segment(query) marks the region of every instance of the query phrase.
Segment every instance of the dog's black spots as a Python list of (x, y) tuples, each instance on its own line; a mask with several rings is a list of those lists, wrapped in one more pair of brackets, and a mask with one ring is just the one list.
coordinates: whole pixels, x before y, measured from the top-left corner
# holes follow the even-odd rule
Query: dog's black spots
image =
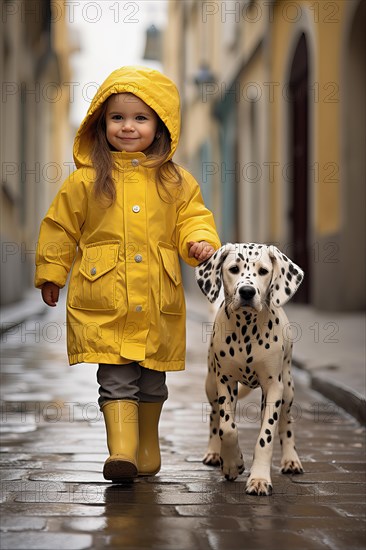
[(231, 342), (231, 336), (227, 336), (226, 340), (226, 344), (229, 345)]
[(269, 330), (272, 330), (273, 326), (273, 324), (272, 320), (269, 320), (268, 325)]
[(252, 345), (250, 343), (246, 345), (246, 349), (247, 355), (250, 355), (252, 349)]
[(277, 400), (275, 404), (275, 407), (278, 408), (281, 404), (281, 400)]
[(243, 348), (241, 347), (239, 347), (239, 352), (242, 353), (243, 352)]
[(233, 342), (236, 342), (237, 341), (237, 337), (236, 333), (232, 333), (232, 338)]
[(273, 425), (274, 423), (273, 417), (272, 419), (271, 417), (268, 421), (269, 424)]
[(256, 323), (253, 327), (252, 331), (253, 337), (257, 332), (257, 327)]
[(228, 381), (228, 377), (225, 375), (223, 375), (222, 379), (225, 383), (226, 382)]
[(221, 438), (223, 434), (223, 430), (221, 429), (219, 429), (219, 434), (220, 438)]
[(244, 339), (244, 343), (247, 344), (249, 341), (250, 343), (250, 337), (248, 334)]
[(218, 400), (219, 404), (223, 404), (225, 402), (226, 398), (226, 396), (221, 396)]
[(281, 271), (281, 272), (284, 276), (285, 273), (285, 270), (282, 266)]
[(290, 288), (286, 287), (288, 288), (285, 288), (285, 293), (290, 296), (291, 295), (291, 291)]
[(215, 428), (213, 428), (212, 432), (215, 436), (217, 433), (217, 429)]
[(230, 385), (227, 385), (228, 392), (231, 396), (232, 391)]
[(265, 446), (265, 442), (263, 438), (261, 438), (259, 444), (260, 442), (260, 446), (263, 447)]
[(270, 344), (268, 343), (265, 344), (265, 349), (269, 349), (270, 348)]
[(288, 281), (291, 282), (292, 280), (292, 275), (289, 273), (288, 272), (286, 276)]
[(267, 379), (273, 379), (272, 375), (271, 375), (267, 377), (269, 378)]
[(274, 412), (273, 417), (273, 418), (276, 422), (278, 420), (278, 416), (277, 412)]
[(292, 433), (289, 429), (289, 431), (287, 431), (287, 437), (290, 438), (292, 437)]
[(212, 262), (210, 261), (204, 266), (203, 270), (206, 271), (207, 271), (211, 270), (212, 266)]
[(212, 284), (210, 280), (208, 279), (207, 279), (204, 284), (204, 289), (207, 294), (209, 293), (212, 287)]
[(230, 415), (228, 414), (226, 414), (225, 419), (226, 423), (230, 418)]
[(225, 412), (224, 409), (220, 409), (220, 416), (223, 417), (225, 416)]
[(235, 397), (238, 393), (238, 392), (237, 388), (234, 388), (233, 390), (233, 394)]
[(235, 352), (233, 347), (230, 347), (229, 352), (232, 357), (235, 355)]
[(265, 334), (266, 339), (267, 338), (268, 339), (270, 335), (267, 331)]
[(267, 438), (267, 443), (270, 443), (272, 439), (272, 437), (270, 434)]
[(247, 363), (248, 364), (252, 362), (253, 362), (253, 357), (251, 356), (252, 357), (248, 357), (246, 361)]
[(261, 345), (263, 345), (263, 340), (259, 338), (258, 340), (258, 344)]
[(282, 376), (283, 375), (279, 374), (278, 379), (279, 382), (281, 382), (282, 378)]
[(274, 342), (278, 342), (278, 337), (276, 334), (274, 337)]
[(246, 372), (248, 375), (251, 371), (250, 367), (248, 365), (246, 368)]
[(268, 433), (270, 435), (271, 434), (271, 430), (269, 430), (268, 427), (265, 431), (265, 432), (268, 436)]
[(243, 325), (241, 329), (241, 332), (242, 336), (245, 336), (247, 329), (247, 325)]
[(220, 352), (220, 356), (223, 357), (227, 356), (226, 355), (226, 353), (225, 352), (221, 350)]
[(276, 317), (275, 322), (278, 326), (279, 324), (279, 319), (280, 318)]
[(289, 388), (291, 385), (291, 381), (289, 381), (288, 384)]
[(235, 423), (232, 423), (231, 426), (232, 429), (235, 429), (236, 428)]

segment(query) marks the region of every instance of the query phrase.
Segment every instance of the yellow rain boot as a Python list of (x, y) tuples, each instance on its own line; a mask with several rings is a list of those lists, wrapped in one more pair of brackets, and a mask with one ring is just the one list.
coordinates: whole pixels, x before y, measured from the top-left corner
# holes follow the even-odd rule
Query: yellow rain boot
[(158, 425), (163, 403), (152, 403), (140, 402), (138, 414), (139, 422), (139, 441), (138, 466), (138, 474), (142, 476), (151, 476), (156, 474), (160, 470), (161, 464)]
[(138, 469), (137, 464), (139, 441), (138, 412), (138, 403), (134, 401), (121, 400), (107, 401), (102, 407), (106, 427), (107, 437), (107, 443), (110, 455), (104, 464), (103, 473), (105, 479), (114, 481), (125, 480), (130, 480), (137, 476)]

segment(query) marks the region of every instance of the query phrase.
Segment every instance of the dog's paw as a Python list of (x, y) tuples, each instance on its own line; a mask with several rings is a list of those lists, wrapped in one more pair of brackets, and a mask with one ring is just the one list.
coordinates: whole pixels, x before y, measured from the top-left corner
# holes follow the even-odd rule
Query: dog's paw
[(220, 466), (220, 457), (219, 453), (213, 452), (208, 451), (203, 458), (202, 462), (204, 463), (202, 464), (213, 466)]
[(286, 474), (302, 474), (304, 471), (301, 463), (299, 459), (295, 460), (288, 460), (284, 459), (281, 463), (281, 473)]
[(246, 493), (250, 495), (263, 496), (271, 496), (273, 489), (271, 482), (265, 479), (259, 479), (253, 478), (255, 479), (249, 479), (246, 486)]
[(223, 460), (221, 457), (221, 469), (224, 476), (226, 480), (230, 481), (234, 481), (237, 477), (243, 473), (245, 469), (243, 458), (241, 453), (237, 460)]

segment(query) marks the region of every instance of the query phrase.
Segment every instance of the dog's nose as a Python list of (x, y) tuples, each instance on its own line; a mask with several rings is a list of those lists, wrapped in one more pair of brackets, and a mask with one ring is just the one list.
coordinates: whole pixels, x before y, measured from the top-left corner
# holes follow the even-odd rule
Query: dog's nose
[(242, 298), (246, 300), (249, 300), (253, 298), (256, 292), (255, 288), (251, 286), (243, 286), (239, 288), (239, 293)]

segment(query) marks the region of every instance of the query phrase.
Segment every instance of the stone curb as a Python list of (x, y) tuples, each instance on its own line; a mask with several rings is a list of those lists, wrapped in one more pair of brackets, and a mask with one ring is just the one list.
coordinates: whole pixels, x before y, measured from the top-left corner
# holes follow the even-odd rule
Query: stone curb
[(293, 360), (294, 366), (306, 372), (310, 378), (310, 388), (320, 393), (325, 397), (333, 402), (359, 421), (362, 425), (366, 425), (366, 400), (361, 394), (342, 384), (336, 382), (329, 379), (325, 379), (324, 376), (315, 374), (306, 365), (303, 361), (299, 360), (294, 355)]

